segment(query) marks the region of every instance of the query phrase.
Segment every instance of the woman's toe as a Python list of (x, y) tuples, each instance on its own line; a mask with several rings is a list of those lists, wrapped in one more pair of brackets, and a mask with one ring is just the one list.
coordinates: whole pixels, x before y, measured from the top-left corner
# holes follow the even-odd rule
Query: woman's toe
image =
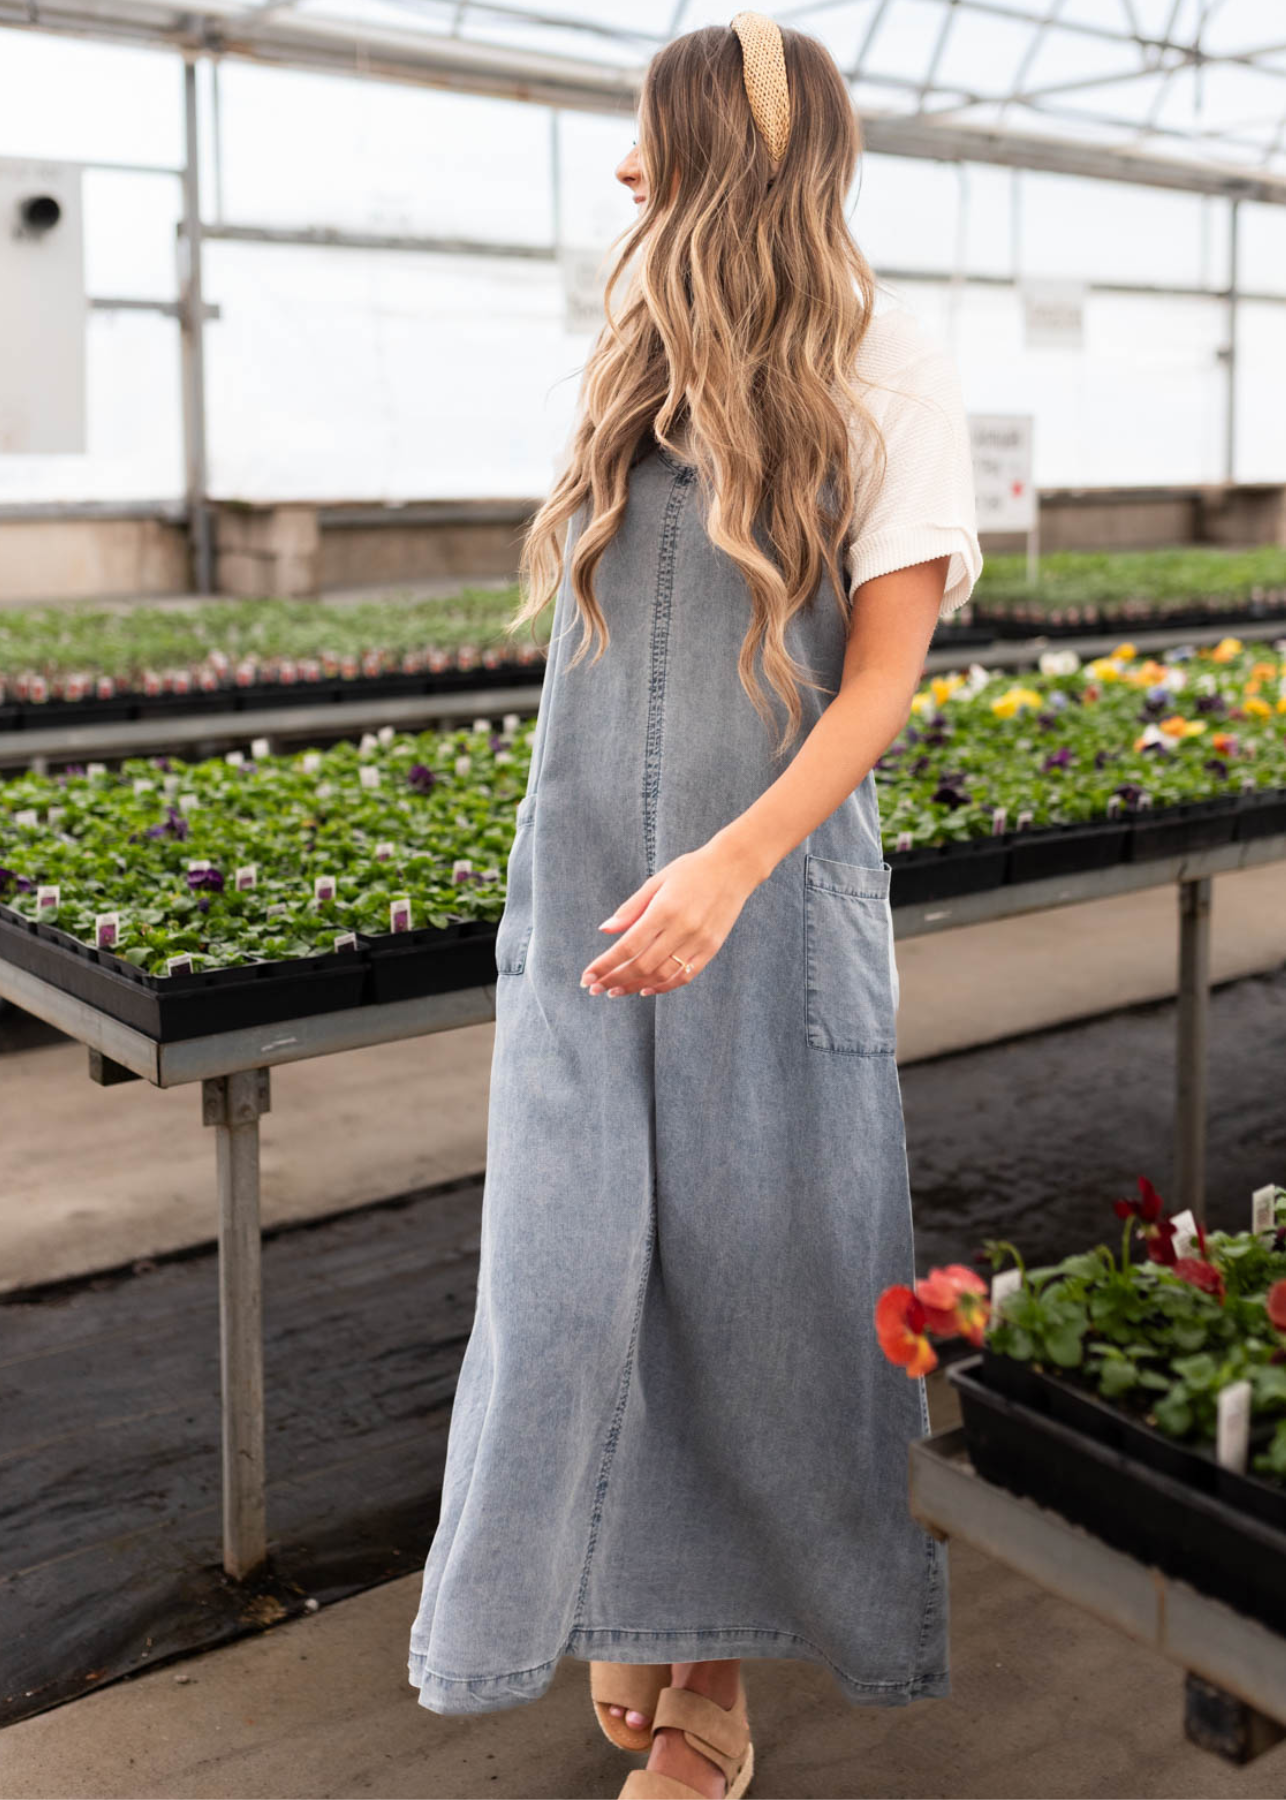
[(630, 1710), (625, 1715), (626, 1721), (632, 1728), (641, 1729), (646, 1728), (650, 1723), (650, 1718), (638, 1711)]

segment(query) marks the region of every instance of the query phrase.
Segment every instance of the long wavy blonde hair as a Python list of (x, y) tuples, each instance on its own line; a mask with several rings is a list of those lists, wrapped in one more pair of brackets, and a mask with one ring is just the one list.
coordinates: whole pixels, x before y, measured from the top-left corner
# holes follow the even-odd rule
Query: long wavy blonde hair
[[(871, 316), (876, 281), (846, 222), (845, 207), (861, 148), (859, 124), (842, 75), (825, 46), (806, 34), (782, 28), (791, 110), (790, 140), (775, 173), (747, 101), (739, 39), (729, 27), (711, 26), (679, 36), (654, 56), (645, 74), (639, 105), (639, 149), (648, 197), (637, 223), (613, 243), (623, 247), (605, 285), (606, 321), (586, 363), (577, 422), (564, 470), (527, 527), (520, 562), (521, 606), (508, 625), (512, 633), (554, 599), (562, 577), (567, 524), (585, 500), (590, 504), (571, 559), (571, 588), (584, 628), (572, 667), (597, 638), (596, 661), (611, 639), (594, 591), (594, 573), (625, 512), (630, 467), (655, 439), (696, 464), (710, 538), (742, 571), (750, 594), (749, 623), (737, 666), (744, 689), (767, 723), (772, 716), (755, 673), (755, 659), (786, 706), (788, 725), (778, 749), (793, 739), (802, 718), (797, 683), (818, 686), (786, 650), (787, 623), (813, 598), (825, 567), (846, 618), (851, 603), (841, 570), (860, 479), (852, 464), (852, 419), (862, 420), (881, 476), (885, 451), (853, 377), (857, 353)], [(618, 314), (612, 294), (633, 265)], [(683, 449), (667, 434), (687, 424)], [(769, 554), (754, 535), (762, 515)]]

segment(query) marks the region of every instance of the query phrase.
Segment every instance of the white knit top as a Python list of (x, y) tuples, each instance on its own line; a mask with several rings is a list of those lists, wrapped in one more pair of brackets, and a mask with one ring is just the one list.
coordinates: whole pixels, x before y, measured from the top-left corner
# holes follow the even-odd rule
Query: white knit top
[[(860, 494), (848, 542), (849, 591), (875, 577), (947, 554), (950, 559), (939, 616), (944, 618), (967, 601), (981, 571), (969, 431), (957, 373), (951, 357), (931, 340), (909, 312), (893, 309), (874, 314), (858, 351), (857, 373), (866, 405), (883, 436), (887, 457), (884, 479), (875, 492), (865, 474), (871, 453), (868, 427), (853, 419), (854, 468)], [(687, 434), (682, 426), (671, 438), (682, 446)]]

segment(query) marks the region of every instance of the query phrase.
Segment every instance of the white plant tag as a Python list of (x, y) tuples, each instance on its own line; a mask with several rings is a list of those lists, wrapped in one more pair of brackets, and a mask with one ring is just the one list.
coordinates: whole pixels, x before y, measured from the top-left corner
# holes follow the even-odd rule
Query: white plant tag
[(406, 932), (411, 929), (411, 902), (409, 897), (402, 897), (393, 900), (390, 904), (390, 931), (394, 933)]
[(137, 796), (143, 796), (154, 791), (155, 784), (149, 779), (141, 777), (133, 781), (133, 793)]
[(504, 714), (502, 722), (504, 734), (511, 735), (519, 729), (520, 723), (520, 715), (513, 712)]
[(512, 753), (506, 750), (500, 750), (496, 752), (493, 760), (497, 764), (506, 764), (512, 761)]
[(99, 762), (90, 762), (86, 767), (86, 776), (91, 779), (106, 774), (106, 764)]
[(244, 765), (245, 757), (243, 752), (239, 750), (234, 750), (226, 753), (225, 760), (228, 766), (234, 767), (240, 767)]
[(1240, 1379), (1219, 1390), (1217, 1402), (1216, 1458), (1220, 1466), (1239, 1473), (1245, 1472), (1248, 1457), (1251, 1398), (1251, 1386), (1248, 1380)]
[(461, 776), (469, 774), (471, 767), (471, 757), (466, 753), (458, 756), (455, 761), (455, 770), (456, 774)]
[(289, 910), (288, 905), (282, 901), (271, 905), (267, 908), (266, 917), (271, 918), (287, 914)]
[(37, 828), (39, 823), (38, 809), (23, 809), (13, 814), (13, 821), (16, 826), (23, 828)]
[(472, 725), (472, 729), (473, 733), (490, 735), (491, 729), (491, 721), (487, 718), (475, 718)]
[(992, 835), (1002, 835), (1005, 829), (1007, 809), (1003, 807), (993, 808), (992, 819)]
[(383, 842), (376, 845), (374, 854), (377, 861), (384, 862), (392, 860), (395, 854), (395, 845), (390, 842)]
[(186, 792), (177, 795), (177, 803), (179, 811), (186, 815), (197, 809), (198, 799), (194, 793)]
[(361, 737), (359, 747), (359, 756), (373, 755), (379, 747), (379, 739), (374, 733), (366, 732)]
[(1031, 810), (1024, 810), (1019, 813), (1016, 822), (1016, 829), (1022, 830), (1028, 827), (1032, 824), (1033, 814)]
[(909, 851), (913, 846), (913, 833), (908, 828), (898, 832), (896, 842), (896, 848), (898, 852)]
[(96, 949), (110, 949), (115, 947), (119, 937), (120, 921), (118, 912), (96, 915), (94, 926), (94, 938)]
[(184, 953), (167, 958), (167, 974), (171, 976), (192, 973), (193, 969), (192, 955)]
[(314, 885), (314, 897), (317, 901), (322, 902), (333, 900), (337, 892), (337, 878), (332, 875), (320, 875), (315, 878)]
[(990, 1302), (993, 1315), (997, 1315), (1001, 1310), (1003, 1301), (1011, 1294), (1019, 1290), (1022, 1285), (1022, 1273), (1016, 1266), (998, 1272), (992, 1278), (990, 1292)]
[(257, 737), (251, 743), (251, 756), (256, 761), (261, 761), (270, 757), (272, 753), (271, 741), (265, 737)]
[(374, 764), (362, 764), (359, 770), (359, 778), (361, 787), (366, 790), (374, 790), (379, 788), (381, 784), (381, 770)]
[(357, 949), (357, 938), (355, 933), (350, 932), (336, 935), (334, 939), (334, 948), (336, 952), (340, 952)]
[(382, 726), (376, 736), (382, 746), (387, 747), (392, 744), (396, 735), (395, 727), (391, 725)]
[(210, 861), (206, 859), (192, 860), (188, 864), (188, 873), (202, 873), (208, 871), (211, 866)]
[(306, 751), (301, 758), (301, 769), (304, 774), (315, 774), (320, 771), (322, 764), (322, 757), (320, 752), (314, 751)]
[(452, 880), (458, 882), (463, 876), (467, 876), (472, 873), (472, 863), (470, 859), (461, 858), (454, 861), (452, 867)]
[(60, 887), (56, 885), (37, 886), (37, 912), (50, 909), (57, 910), (60, 905)]
[(1196, 1221), (1190, 1209), (1185, 1209), (1182, 1213), (1175, 1215), (1171, 1221), (1175, 1229), (1173, 1241), (1173, 1246), (1176, 1258), (1190, 1256), (1197, 1247)]
[(254, 889), (257, 885), (257, 865), (247, 865), (236, 869), (234, 876), (234, 888), (239, 891), (246, 891)]
[(1253, 1234), (1260, 1234), (1274, 1229), (1276, 1222), (1275, 1208), (1276, 1190), (1272, 1183), (1252, 1192), (1252, 1215), (1251, 1230)]

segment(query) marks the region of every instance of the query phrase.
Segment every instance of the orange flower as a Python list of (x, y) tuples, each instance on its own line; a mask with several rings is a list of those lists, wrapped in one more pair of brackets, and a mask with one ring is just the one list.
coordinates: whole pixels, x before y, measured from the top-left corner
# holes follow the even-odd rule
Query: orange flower
[(1270, 1321), (1279, 1331), (1286, 1331), (1286, 1278), (1276, 1282), (1269, 1288), (1266, 1299), (1267, 1313)]
[(925, 1309), (927, 1328), (940, 1336), (961, 1335), (976, 1345), (981, 1344), (989, 1313), (987, 1284), (976, 1272), (964, 1265), (958, 1264), (932, 1270), (927, 1278), (917, 1282), (915, 1292)]
[(875, 1307), (875, 1325), (880, 1345), (890, 1363), (904, 1367), (909, 1379), (925, 1375), (937, 1365), (937, 1357), (927, 1338), (925, 1308), (909, 1287), (895, 1284), (884, 1291)]

